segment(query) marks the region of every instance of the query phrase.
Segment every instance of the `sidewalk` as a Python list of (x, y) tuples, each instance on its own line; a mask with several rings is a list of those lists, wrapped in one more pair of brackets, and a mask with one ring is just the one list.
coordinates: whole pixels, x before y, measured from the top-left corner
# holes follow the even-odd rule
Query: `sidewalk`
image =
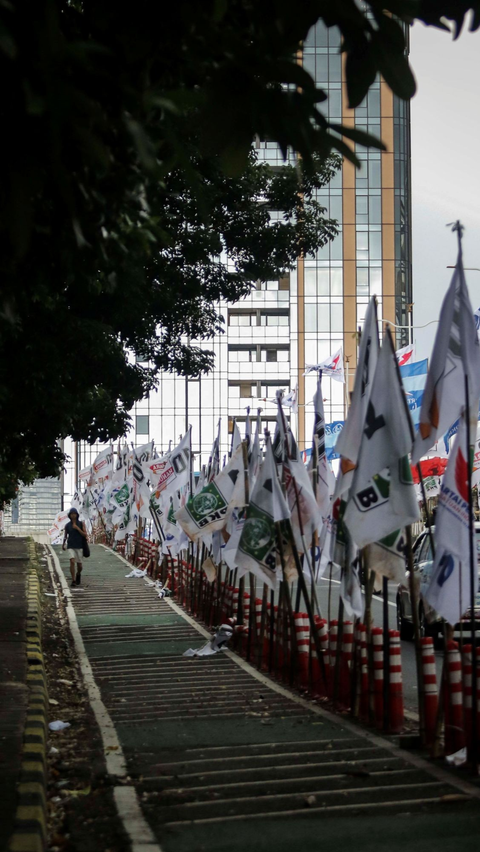
[[(128, 777), (154, 838), (164, 852), (270, 850), (285, 852), (300, 842), (313, 850), (343, 849), (348, 842), (363, 850), (408, 849), (420, 852), (457, 850), (460, 837), (463, 852), (477, 852), (480, 827), (479, 789), (415, 755), (401, 751), (392, 743), (297, 697), (250, 668), (245, 662), (229, 652), (201, 659), (183, 658), (183, 652), (206, 641), (193, 621), (171, 601), (161, 600), (143, 579), (126, 579), (131, 567), (106, 548), (95, 546), (85, 568), (81, 589), (70, 590), (63, 584), (64, 595), (72, 602), (86, 654), (105, 707), (104, 724), (114, 726), (120, 746), (115, 748), (116, 761), (126, 761)], [(57, 551), (64, 577), (69, 578), (67, 557)]]
[(13, 832), (17, 832), (16, 839), (26, 849), (40, 849), (45, 837), (45, 728), (46, 698), (40, 640), (38, 581), (30, 559), (32, 546), (26, 538), (7, 537), (0, 540), (0, 800), (2, 804), (2, 818), (0, 822), (0, 849), (6, 849)]

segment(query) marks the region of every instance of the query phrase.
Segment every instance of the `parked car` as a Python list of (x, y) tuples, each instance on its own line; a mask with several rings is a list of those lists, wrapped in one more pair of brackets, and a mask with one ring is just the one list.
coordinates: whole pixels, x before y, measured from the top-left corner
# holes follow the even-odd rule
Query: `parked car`
[[(441, 616), (424, 601), (423, 594), (429, 584), (434, 563), (429, 532), (426, 528), (416, 540), (413, 551), (413, 558), (414, 570), (419, 589), (418, 611), (421, 636), (431, 636), (437, 641), (443, 633), (443, 624)], [(398, 586), (396, 602), (397, 612), (397, 627), (402, 639), (413, 639), (413, 623), (411, 602), (409, 586), (409, 573), (407, 569), (406, 576), (406, 583)], [(457, 639), (462, 631), (464, 637), (464, 641), (469, 642), (470, 620), (470, 606), (459, 624), (454, 626), (454, 637)], [(480, 575), (480, 522), (475, 522), (475, 533), (477, 549), (477, 561)], [(477, 593), (475, 608), (476, 629), (480, 632), (480, 593)], [(436, 527), (432, 527), (433, 535)]]

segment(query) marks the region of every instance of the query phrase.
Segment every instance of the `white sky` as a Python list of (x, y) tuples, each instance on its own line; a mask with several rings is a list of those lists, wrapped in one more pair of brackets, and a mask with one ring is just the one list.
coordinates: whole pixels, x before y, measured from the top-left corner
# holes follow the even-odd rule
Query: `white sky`
[[(480, 77), (480, 31), (473, 33), (464, 30), (455, 43), (449, 34), (417, 23), (411, 31), (411, 64), (417, 80), (418, 90), (411, 104), (412, 162), (412, 182), (414, 325), (421, 325), (438, 318), (441, 302), (453, 272), (445, 267), (456, 262), (456, 237), (445, 224), (459, 219), (465, 227), (463, 248), (465, 267), (480, 267), (480, 102), (478, 94), (478, 81)], [(414, 329), (418, 360), (430, 356), (437, 324), (424, 329)], [(473, 310), (480, 306), (480, 271), (466, 272)]]

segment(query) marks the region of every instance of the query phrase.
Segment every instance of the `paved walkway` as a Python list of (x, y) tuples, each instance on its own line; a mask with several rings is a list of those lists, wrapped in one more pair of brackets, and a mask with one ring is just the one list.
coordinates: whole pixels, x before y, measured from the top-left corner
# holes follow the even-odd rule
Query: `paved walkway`
[[(81, 587), (70, 592), (91, 668), (115, 728), (146, 819), (164, 852), (290, 850), (298, 842), (312, 849), (342, 850), (351, 842), (357, 850), (457, 850), (460, 837), (462, 852), (477, 852), (480, 829), (480, 801), (471, 787), (384, 740), (303, 701), (257, 673), (235, 655), (223, 653), (207, 658), (192, 659), (181, 656), (187, 648), (200, 646), (205, 641), (189, 618), (170, 601), (161, 601), (143, 579), (125, 579), (130, 567), (112, 552), (96, 545), (86, 564)], [(58, 554), (65, 576), (69, 581), (68, 560), (62, 552)]]

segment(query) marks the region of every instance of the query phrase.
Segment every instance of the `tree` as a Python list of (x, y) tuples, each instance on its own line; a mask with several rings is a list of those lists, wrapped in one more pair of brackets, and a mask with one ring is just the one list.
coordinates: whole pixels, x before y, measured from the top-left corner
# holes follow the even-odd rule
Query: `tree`
[[(478, 28), (480, 3), (463, 0), (371, 0), (367, 12), (352, 0), (206, 0), (202, 3), (180, 0), (167, 6), (143, 0), (127, 6), (108, 0), (6, 0), (0, 4), (0, 72), (6, 81), (0, 104), (3, 149), (0, 209), (0, 498), (10, 496), (15, 479), (56, 473), (61, 456), (54, 439), (68, 433), (90, 441), (124, 431), (125, 413), (151, 386), (153, 375), (125, 359), (125, 348), (150, 355), (156, 365), (192, 373), (209, 367), (208, 356), (182, 348), (180, 334), (188, 329), (197, 337), (210, 334), (216, 322), (210, 304), (220, 297), (239, 298), (254, 280), (290, 267), (295, 254), (334, 233), (314, 205), (314, 181), (324, 179), (318, 164), (335, 150), (355, 160), (355, 153), (343, 140), (380, 144), (354, 129), (330, 125), (317, 107), (326, 97), (295, 59), (299, 45), (318, 18), (341, 30), (346, 56), (347, 85), (351, 106), (359, 104), (378, 71), (402, 98), (414, 93), (400, 22), (416, 18), (438, 27), (450, 19), (458, 36), (469, 8), (475, 9), (470, 29)], [(276, 140), (285, 154), (289, 146), (302, 155), (303, 168), (277, 176), (255, 171), (249, 154), (254, 137)], [(224, 244), (238, 263), (238, 272), (228, 276), (212, 258)], [(282, 226), (267, 226), (261, 201), (275, 204), (288, 215)], [(153, 333), (161, 323), (160, 347)]]
[[(258, 163), (252, 151), (241, 177), (226, 177), (216, 157), (200, 158), (192, 151), (196, 174), (194, 187), (181, 168), (172, 169), (161, 185), (147, 182), (148, 209), (143, 195), (135, 195), (119, 210), (104, 214), (102, 226), (105, 253), (73, 251), (74, 236), (66, 221), (59, 247), (43, 235), (35, 236), (41, 247), (41, 268), (50, 272), (44, 283), (36, 265), (40, 252), (29, 253), (22, 264), (23, 282), (15, 296), (15, 318), (3, 322), (2, 349), (12, 357), (0, 360), (1, 411), (0, 494), (3, 501), (14, 496), (17, 478), (27, 483), (36, 475), (54, 475), (63, 459), (56, 439), (70, 435), (75, 439), (107, 440), (125, 432), (132, 406), (153, 387), (159, 368), (195, 376), (212, 368), (213, 352), (186, 344), (185, 337), (203, 340), (222, 330), (223, 320), (216, 307), (220, 298), (235, 301), (250, 292), (253, 281), (273, 279), (294, 266), (298, 253), (311, 254), (337, 234), (337, 227), (315, 198), (316, 191), (329, 182), (340, 162), (339, 157), (318, 162), (304, 174), (300, 164), (287, 166), (279, 171)], [(96, 228), (93, 221), (83, 231), (88, 242)], [(184, 146), (195, 148), (195, 141), (184, 140)], [(222, 253), (231, 263), (219, 262)], [(271, 212), (282, 214), (272, 222)]]

